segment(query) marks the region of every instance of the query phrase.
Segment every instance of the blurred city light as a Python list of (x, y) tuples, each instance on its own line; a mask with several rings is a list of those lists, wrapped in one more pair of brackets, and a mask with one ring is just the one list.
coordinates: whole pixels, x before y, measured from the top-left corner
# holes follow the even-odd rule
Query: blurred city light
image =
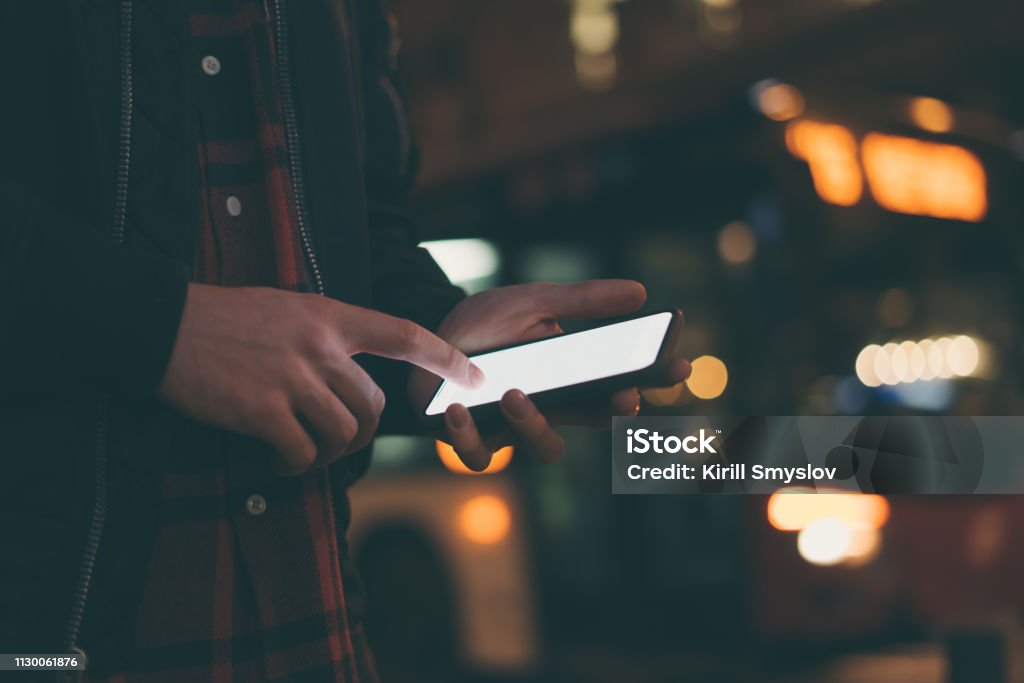
[(674, 405), (679, 402), (683, 395), (683, 383), (681, 382), (670, 387), (665, 387), (642, 389), (641, 394), (645, 401), (654, 406), (659, 407), (666, 407)]
[(606, 92), (613, 87), (617, 77), (617, 59), (614, 52), (602, 55), (577, 54), (575, 60), (577, 79), (584, 88), (593, 92)]
[(743, 15), (738, 0), (702, 0), (698, 4), (698, 27), (701, 37), (709, 44), (714, 47), (726, 47), (733, 43), (743, 24)]
[(570, 36), (575, 52), (575, 63), (577, 79), (581, 86), (593, 92), (605, 92), (613, 87), (617, 77), (617, 59), (615, 51), (620, 31), (619, 18), (614, 6), (619, 0), (574, 0), (570, 20)]
[(756, 253), (757, 243), (755, 235), (747, 223), (740, 221), (734, 221), (725, 225), (718, 234), (717, 244), (720, 257), (727, 263), (734, 265), (740, 265), (751, 261)]
[(901, 327), (908, 324), (912, 318), (914, 310), (914, 301), (907, 290), (900, 288), (893, 288), (886, 291), (880, 296), (876, 307), (878, 316), (882, 323), (889, 327)]
[(788, 487), (778, 491), (769, 498), (767, 509), (768, 520), (773, 527), (781, 531), (798, 532), (797, 543), (798, 553), (807, 561), (815, 565), (828, 566), (842, 563), (854, 566), (861, 566), (871, 561), (878, 554), (881, 544), (881, 529), (888, 521), (891, 509), (888, 500), (879, 495), (821, 491), (817, 493), (801, 487)]
[(596, 4), (592, 6), (578, 4), (572, 15), (571, 22), (571, 35), (572, 41), (578, 53), (593, 55), (604, 54), (614, 49), (619, 35), (619, 26), (616, 14), (610, 7)]
[(831, 518), (840, 520), (850, 525), (878, 529), (885, 525), (889, 517), (890, 507), (888, 502), (884, 497), (872, 494), (850, 493), (802, 493), (805, 489), (791, 487), (782, 489), (771, 495), (767, 507), (768, 520), (773, 527), (781, 531), (800, 531), (820, 518)]
[(716, 398), (724, 392), (728, 381), (728, 373), (725, 363), (714, 356), (704, 355), (693, 360), (691, 364), (692, 371), (690, 376), (685, 382), (688, 389), (695, 397), (708, 400)]
[(892, 396), (900, 403), (913, 409), (937, 412), (947, 410), (953, 403), (955, 396), (952, 382), (947, 379), (934, 379), (934, 380), (895, 385), (889, 390)]
[(596, 277), (602, 272), (600, 256), (592, 245), (580, 243), (542, 243), (520, 249), (516, 268), (524, 281), (538, 281), (564, 283), (571, 283)]
[(786, 134), (787, 147), (793, 155), (807, 161), (817, 193), (826, 202), (843, 206), (851, 206), (859, 201), (863, 192), (863, 180), (857, 158), (857, 143), (851, 131), (844, 126), (807, 120), (797, 120), (787, 125)]
[(495, 245), (488, 240), (470, 238), (468, 239), (453, 239), (421, 242), (421, 246), (427, 250), (452, 282), (461, 284), (492, 277), (498, 272), (501, 263), (500, 254)]
[(977, 342), (969, 336), (962, 335), (953, 339), (950, 344), (946, 356), (950, 368), (955, 375), (963, 377), (972, 375), (978, 367), (980, 359), (980, 352)]
[(862, 197), (865, 176), (872, 195), (882, 208), (895, 212), (974, 222), (982, 220), (988, 211), (986, 171), (977, 156), (962, 147), (873, 132), (866, 134), (860, 146), (860, 158), (863, 163), (863, 176), (858, 158), (857, 142), (851, 131), (844, 126), (807, 120), (789, 122), (786, 131), (786, 145), (793, 155), (807, 161), (816, 191), (825, 202), (845, 206), (853, 205)]
[(512, 446), (506, 446), (494, 452), (488, 467), (479, 472), (469, 469), (460, 459), (452, 446), (441, 440), (436, 440), (435, 445), (438, 456), (445, 467), (453, 473), (467, 475), (484, 475), (495, 474), (504, 470), (509, 464), (512, 458), (514, 449)]
[(980, 160), (972, 153), (962, 147), (876, 133), (868, 133), (862, 142), (862, 155), (865, 172), (872, 195), (881, 207), (896, 212), (975, 222), (982, 220), (987, 212), (986, 174)]
[(836, 410), (842, 414), (853, 415), (862, 413), (867, 404), (869, 396), (865, 387), (855, 376), (851, 375), (845, 377), (836, 384), (834, 394), (834, 402)]
[(800, 531), (797, 538), (797, 545), (799, 553), (803, 559), (812, 564), (823, 566), (832, 566), (842, 562), (852, 546), (852, 528), (843, 521), (835, 518), (825, 517), (816, 520)]
[(842, 561), (843, 565), (858, 567), (866, 565), (877, 557), (881, 549), (882, 535), (880, 529), (868, 527), (851, 527), (851, 535), (850, 542)]
[(864, 385), (871, 387), (928, 381), (938, 378), (945, 379), (980, 375), (985, 360), (983, 343), (968, 335), (961, 335), (954, 337), (944, 337), (914, 341), (891, 342), (882, 346), (871, 344), (862, 349), (855, 362), (856, 375)]
[(773, 79), (767, 79), (754, 84), (751, 89), (751, 94), (757, 109), (767, 118), (777, 121), (784, 121), (795, 118), (803, 113), (805, 105), (804, 97), (798, 89), (790, 84), (782, 83)]
[(457, 513), (458, 528), (467, 539), (475, 543), (487, 545), (498, 543), (508, 535), (511, 525), (511, 515), (508, 504), (497, 496), (485, 494), (476, 496), (463, 503)]
[(911, 100), (909, 107), (909, 113), (912, 120), (919, 127), (930, 132), (943, 133), (950, 131), (953, 127), (954, 119), (952, 110), (945, 102), (929, 97), (918, 97)]

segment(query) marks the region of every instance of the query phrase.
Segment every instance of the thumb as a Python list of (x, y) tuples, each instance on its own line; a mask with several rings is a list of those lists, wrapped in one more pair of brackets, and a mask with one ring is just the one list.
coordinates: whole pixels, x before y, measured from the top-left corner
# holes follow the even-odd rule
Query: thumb
[(538, 294), (538, 300), (547, 314), (554, 318), (600, 318), (628, 314), (640, 308), (646, 302), (646, 291), (643, 285), (637, 281), (621, 279), (597, 279), (568, 284), (552, 284), (538, 285), (543, 289)]

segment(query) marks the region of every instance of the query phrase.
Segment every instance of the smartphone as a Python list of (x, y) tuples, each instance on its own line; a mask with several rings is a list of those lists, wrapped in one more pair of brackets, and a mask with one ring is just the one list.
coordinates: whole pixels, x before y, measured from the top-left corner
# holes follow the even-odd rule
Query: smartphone
[(485, 381), (481, 386), (470, 389), (446, 380), (440, 384), (423, 411), (422, 419), (431, 427), (438, 430), (443, 429), (443, 414), (449, 405), (459, 402), (468, 408), (479, 426), (484, 428), (498, 424), (502, 419), (499, 404), (501, 397), (510, 389), (519, 389), (529, 396), (539, 408), (569, 407), (602, 398), (620, 389), (657, 383), (671, 360), (684, 320), (679, 310), (667, 310), (606, 324), (589, 329), (473, 354), (469, 356), (484, 373)]

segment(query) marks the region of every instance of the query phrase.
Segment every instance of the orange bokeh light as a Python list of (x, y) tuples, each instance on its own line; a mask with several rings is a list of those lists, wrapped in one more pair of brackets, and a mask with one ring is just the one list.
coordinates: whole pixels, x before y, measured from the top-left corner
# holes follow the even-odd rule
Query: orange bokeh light
[(889, 210), (904, 213), (975, 222), (983, 219), (987, 211), (986, 174), (980, 160), (972, 153), (962, 147), (870, 132), (864, 139), (862, 145), (863, 163), (872, 194), (880, 206)]
[(458, 529), (470, 541), (481, 544), (492, 544), (500, 542), (508, 535), (511, 525), (511, 515), (508, 504), (504, 500), (493, 495), (479, 495), (468, 500), (460, 507), (457, 516)]
[(924, 130), (937, 133), (943, 133), (951, 130), (954, 123), (954, 115), (952, 109), (945, 103), (937, 99), (926, 97), (917, 97), (910, 102), (909, 113), (913, 122)]
[(458, 456), (452, 446), (440, 440), (436, 440), (435, 444), (438, 455), (441, 461), (447, 469), (457, 474), (472, 475), (493, 474), (503, 471), (509, 464), (513, 455), (513, 446), (504, 447), (493, 453), (491, 461), (487, 468), (479, 472), (469, 469)]
[(855, 528), (860, 527), (879, 529), (888, 521), (890, 509), (888, 501), (884, 497), (872, 494), (848, 493), (814, 493), (776, 492), (770, 497), (767, 507), (768, 520), (774, 528), (784, 531), (799, 531), (820, 518), (835, 518)]
[(816, 191), (824, 201), (843, 206), (851, 206), (859, 201), (863, 192), (863, 180), (857, 157), (857, 142), (849, 128), (836, 124), (829, 124), (806, 120), (800, 120), (788, 124), (786, 132), (787, 147), (793, 155), (806, 160), (809, 166)]

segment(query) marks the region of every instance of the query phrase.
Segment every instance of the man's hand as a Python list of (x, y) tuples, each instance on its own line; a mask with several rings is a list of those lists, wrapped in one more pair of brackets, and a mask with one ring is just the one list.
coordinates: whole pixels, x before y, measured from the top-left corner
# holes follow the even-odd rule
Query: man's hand
[(410, 321), (314, 295), (264, 288), (230, 288), (192, 284), (169, 366), (158, 391), (164, 401), (200, 421), (260, 438), (274, 446), (280, 457), (274, 466), (282, 473), (297, 474), (364, 447), (375, 433), (385, 400), (383, 392), (351, 357), (361, 352), (404, 360), (464, 385), (476, 385), (483, 376), (459, 350)]
[[(592, 280), (569, 285), (531, 284), (497, 288), (466, 298), (455, 307), (441, 324), (437, 335), (468, 353), (502, 345), (528, 341), (561, 333), (559, 318), (597, 318), (627, 314), (640, 308), (647, 297), (641, 283), (624, 280)], [(639, 391), (633, 388), (612, 395), (605, 406), (587, 413), (544, 416), (521, 391), (507, 391), (499, 406), (510, 428), (502, 433), (481, 435), (466, 408), (461, 405), (451, 405), (444, 415), (448, 439), (465, 464), (476, 471), (486, 468), (495, 449), (509, 443), (518, 443), (547, 463), (556, 460), (564, 452), (564, 443), (551, 426), (561, 424), (607, 426), (614, 415), (635, 415), (639, 409)], [(415, 370), (409, 386), (415, 405), (423, 405), (436, 380), (427, 373)], [(670, 366), (663, 383), (670, 386), (689, 377), (690, 366), (684, 359), (676, 359)]]

